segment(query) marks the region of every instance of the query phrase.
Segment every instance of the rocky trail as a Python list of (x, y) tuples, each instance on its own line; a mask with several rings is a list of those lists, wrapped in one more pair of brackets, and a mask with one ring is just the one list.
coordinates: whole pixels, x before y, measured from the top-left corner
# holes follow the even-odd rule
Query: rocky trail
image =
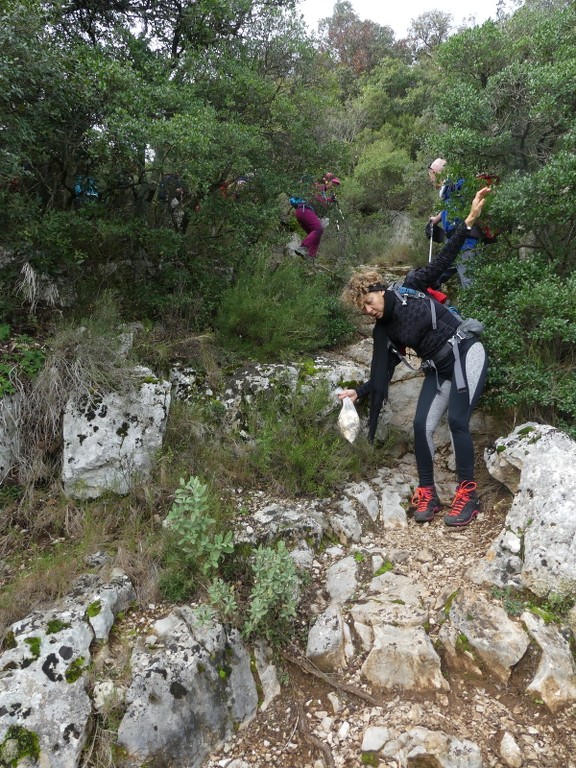
[[(0, 657), (0, 764), (40, 766), (75, 768), (103, 765), (131, 768), (324, 768), (370, 765), (382, 768), (576, 768), (576, 606), (576, 442), (550, 425), (521, 424), (508, 436), (499, 435), (484, 413), (474, 413), (477, 479), (483, 512), (467, 527), (454, 529), (443, 524), (456, 486), (449, 435), (443, 423), (437, 431), (436, 483), (444, 508), (432, 523), (416, 524), (408, 508), (417, 475), (409, 434), (419, 385), (418, 373), (395, 376), (381, 426), (397, 435), (377, 472), (361, 481), (334, 488), (330, 498), (273, 498), (265, 488), (253, 493), (236, 489), (235, 542), (255, 546), (284, 540), (303, 575), (294, 638), (271, 654), (261, 642), (246, 644), (238, 629), (214, 620), (202, 623), (191, 603), (138, 605), (135, 587), (122, 565), (104, 552), (95, 552), (71, 592), (51, 606), (35, 610), (12, 625)], [(259, 366), (234, 375), (222, 398), (228, 412), (237, 413), (245, 395), (300, 374), (295, 366)], [(316, 375), (334, 390), (340, 382), (364, 379), (370, 343), (361, 342), (343, 356), (315, 359)]]
[[(470, 526), (454, 530), (444, 525), (441, 514), (432, 523), (416, 524), (409, 515), (406, 526), (392, 527), (376, 522), (353, 547), (332, 546), (314, 557), (312, 577), (304, 603), (310, 613), (301, 616), (303, 645), (294, 644), (276, 658), (283, 690), (270, 706), (206, 763), (207, 768), (258, 768), (273, 765), (277, 768), (314, 768), (371, 765), (389, 768), (405, 766), (467, 768), (478, 765), (493, 768), (572, 768), (576, 745), (574, 708), (553, 715), (536, 696), (527, 696), (526, 688), (535, 673), (539, 654), (530, 649), (504, 683), (474, 664), (457, 670), (441, 664), (450, 689), (433, 692), (382, 690), (368, 684), (361, 668), (367, 657), (357, 636), (351, 639), (345, 667), (335, 673), (323, 673), (305, 658), (306, 631), (331, 600), (325, 588), (329, 567), (351, 555), (358, 564), (355, 589), (342, 608), (349, 621), (351, 605), (369, 596), (371, 580), (383, 561), (393, 562), (393, 573), (406, 577), (423, 589), (422, 600), (429, 609), (429, 636), (434, 644), (442, 625), (446, 603), (457, 590), (472, 586), (469, 575), (502, 529), (513, 496), (489, 476), (481, 456), (477, 465), (483, 512)], [(405, 493), (407, 479), (415, 477), (414, 461), (408, 456), (372, 483), (384, 487), (391, 482)], [(437, 738), (439, 731), (457, 742), (437, 745), (438, 759), (418, 754), (419, 739)], [(440, 496), (447, 510), (453, 489), (453, 474), (445, 468), (438, 471)], [(479, 757), (459, 749), (459, 743), (473, 742), (479, 748)], [(435, 733), (435, 737), (418, 734), (417, 729)]]

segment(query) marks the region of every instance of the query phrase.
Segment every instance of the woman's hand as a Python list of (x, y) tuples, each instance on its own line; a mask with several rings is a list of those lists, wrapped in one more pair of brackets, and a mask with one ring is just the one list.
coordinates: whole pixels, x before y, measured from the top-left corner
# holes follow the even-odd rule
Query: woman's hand
[(472, 227), (476, 220), (481, 214), (485, 201), (486, 196), (491, 192), (491, 187), (488, 186), (480, 189), (476, 194), (471, 205), (470, 212), (465, 220), (467, 227)]
[(338, 397), (341, 401), (342, 400), (347, 397), (349, 397), (353, 403), (354, 402), (356, 401), (358, 397), (357, 393), (355, 389), (346, 389), (339, 393), (338, 392)]

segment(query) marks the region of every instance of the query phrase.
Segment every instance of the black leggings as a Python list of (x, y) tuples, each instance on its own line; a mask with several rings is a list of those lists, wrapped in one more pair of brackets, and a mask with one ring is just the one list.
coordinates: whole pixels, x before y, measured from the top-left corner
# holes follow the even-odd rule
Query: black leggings
[(417, 463), (420, 487), (434, 485), (434, 448), (433, 435), (443, 415), (448, 411), (448, 421), (455, 457), (458, 482), (474, 480), (474, 450), (469, 424), (472, 412), (477, 403), (485, 385), (488, 365), (487, 355), (482, 344), (474, 338), (460, 343), (460, 355), (467, 388), (464, 392), (458, 392), (453, 375), (453, 360), (446, 368), (439, 369), (438, 380), (434, 370), (426, 374), (420, 394), (414, 419), (415, 454)]

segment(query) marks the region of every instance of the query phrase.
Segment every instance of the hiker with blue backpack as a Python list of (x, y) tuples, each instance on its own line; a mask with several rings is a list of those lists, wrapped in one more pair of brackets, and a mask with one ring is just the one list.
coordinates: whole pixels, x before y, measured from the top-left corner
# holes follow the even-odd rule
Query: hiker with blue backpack
[[(433, 242), (441, 243), (450, 238), (461, 221), (457, 213), (458, 206), (465, 186), (465, 178), (459, 178), (455, 180), (445, 176), (447, 161), (442, 158), (436, 158), (428, 167), (429, 176), (433, 184), (438, 191), (438, 195), (443, 204), (440, 212), (430, 218), (425, 230), (427, 236), (430, 240), (431, 247)], [(468, 287), (472, 281), (469, 267), (475, 250), (485, 239), (484, 231), (477, 225), (473, 225), (460, 249), (460, 254), (457, 265), (453, 265), (440, 276), (438, 286), (457, 273), (462, 287)], [(478, 178), (484, 178), (490, 185), (490, 178), (480, 174)]]
[(332, 173), (326, 173), (320, 182), (315, 183), (306, 197), (290, 196), (290, 205), (294, 208), (296, 219), (307, 235), (295, 250), (295, 253), (311, 261), (315, 260), (326, 224), (326, 219), (332, 205), (337, 204), (335, 192), (341, 181)]
[(441, 506), (434, 482), (434, 432), (446, 411), (455, 454), (458, 483), (450, 511), (443, 519), (447, 526), (465, 526), (481, 511), (474, 476), (474, 450), (469, 424), (471, 416), (485, 385), (488, 363), (486, 352), (478, 336), (483, 327), (475, 320), (464, 320), (447, 305), (437, 300), (428, 290), (437, 285), (440, 275), (453, 264), (480, 214), (491, 188), (486, 186), (476, 193), (468, 215), (457, 226), (441, 252), (426, 265), (410, 271), (400, 286), (389, 286), (377, 270), (367, 270), (353, 275), (343, 295), (344, 301), (353, 305), (374, 320), (372, 361), (369, 381), (355, 389), (347, 389), (339, 393), (339, 399), (350, 397), (353, 402), (370, 394), (369, 441), (374, 439), (381, 409), (388, 396), (388, 386), (396, 366), (402, 359), (408, 346), (422, 359), (421, 369), (424, 376), (414, 419), (415, 454), (418, 471), (418, 485), (412, 499), (415, 521), (421, 523), (432, 521)]

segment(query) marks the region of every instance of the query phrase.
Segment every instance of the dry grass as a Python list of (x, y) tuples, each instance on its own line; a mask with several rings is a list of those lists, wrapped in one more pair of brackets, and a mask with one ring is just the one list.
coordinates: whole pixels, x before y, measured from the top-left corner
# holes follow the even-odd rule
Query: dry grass
[(81, 326), (63, 326), (52, 337), (44, 366), (32, 382), (19, 380), (16, 376), (13, 381), (17, 391), (18, 408), (15, 416), (20, 440), (17, 446), (17, 464), (20, 484), (30, 490), (36, 483), (53, 481), (58, 475), (61, 459), (63, 414), (72, 391), (78, 400), (86, 399), (94, 403), (111, 391), (122, 392), (133, 386), (135, 379), (134, 369), (125, 352), (126, 339), (121, 335), (118, 317), (105, 301), (99, 308), (99, 314)]
[(89, 502), (74, 503), (54, 491), (38, 491), (19, 503), (13, 502), (2, 516), (0, 531), (0, 555), (2, 568), (0, 572), (0, 638), (12, 623), (26, 615), (32, 610), (49, 604), (68, 593), (75, 578), (88, 571), (87, 558), (97, 552), (105, 551), (111, 557), (101, 574), (105, 578), (106, 572), (115, 566), (123, 569), (136, 587), (138, 605), (143, 606), (157, 597), (156, 584), (164, 532), (161, 522), (171, 502), (160, 491), (149, 488), (139, 490), (138, 494), (123, 498), (111, 497)]
[[(76, 562), (71, 556), (68, 548), (63, 548), (59, 551), (44, 543), (44, 547), (33, 547), (27, 556), (22, 555), (19, 567), (14, 577), (2, 585), (2, 594), (0, 598), (0, 638), (3, 638), (8, 627), (34, 610), (48, 606), (69, 591), (71, 582), (85, 570), (85, 564)], [(20, 561), (16, 556), (14, 563)]]

